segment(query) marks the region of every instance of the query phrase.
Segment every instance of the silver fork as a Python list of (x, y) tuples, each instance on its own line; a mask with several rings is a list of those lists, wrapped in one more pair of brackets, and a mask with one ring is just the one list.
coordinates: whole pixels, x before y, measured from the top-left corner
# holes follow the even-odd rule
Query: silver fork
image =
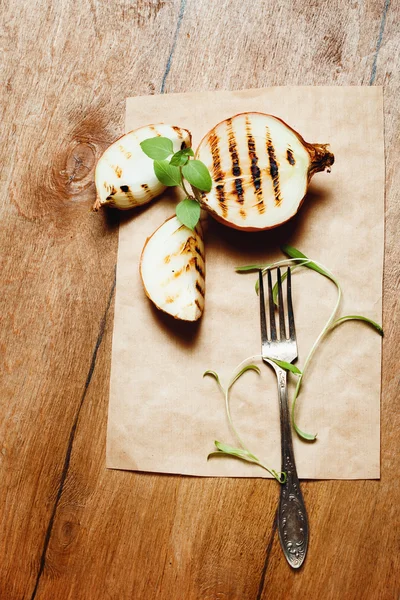
[(299, 568), (304, 561), (307, 552), (309, 533), (307, 514), (296, 469), (293, 446), (288, 402), (287, 385), (287, 372), (270, 359), (292, 363), (298, 356), (291, 290), (291, 272), (289, 266), (287, 274), (287, 307), (289, 331), (289, 337), (286, 336), (285, 317), (281, 271), (277, 269), (279, 327), (279, 336), (278, 338), (275, 316), (275, 306), (273, 298), (271, 271), (267, 270), (268, 289), (269, 336), (267, 330), (263, 277), (263, 271), (259, 272), (260, 317), (261, 325), (262, 351), (263, 361), (273, 367), (277, 377), (280, 411), (281, 443), (281, 470), (286, 472), (287, 478), (285, 483), (281, 484), (278, 514), (278, 529), (280, 542), (287, 560), (293, 568)]

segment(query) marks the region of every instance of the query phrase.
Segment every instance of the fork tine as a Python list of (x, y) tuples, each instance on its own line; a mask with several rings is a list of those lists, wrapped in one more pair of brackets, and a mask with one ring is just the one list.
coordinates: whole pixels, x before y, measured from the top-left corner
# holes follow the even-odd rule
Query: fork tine
[(261, 269), (259, 272), (259, 286), (260, 308), (260, 314), (261, 334), (262, 344), (264, 344), (268, 341), (266, 321), (265, 304), (264, 290), (263, 277), (263, 273)]
[(285, 321), (284, 310), (284, 306), (282, 288), (282, 284), (281, 273), (280, 268), (277, 268), (278, 295), (279, 320), (280, 338), (282, 340), (286, 339)]
[(292, 301), (291, 286), (291, 270), (288, 266), (287, 273), (287, 295), (288, 313), (289, 331), (289, 335), (290, 339), (296, 339), (295, 325)]
[(271, 336), (271, 340), (273, 341), (277, 340), (277, 336), (275, 318), (275, 307), (273, 299), (272, 283), (271, 272), (272, 271), (268, 270), (268, 290), (269, 310), (270, 326)]

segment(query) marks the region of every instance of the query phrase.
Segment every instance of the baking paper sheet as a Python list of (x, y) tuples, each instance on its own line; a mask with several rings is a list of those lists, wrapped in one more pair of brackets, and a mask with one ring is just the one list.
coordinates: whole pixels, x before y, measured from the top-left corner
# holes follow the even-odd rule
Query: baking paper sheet
[[(234, 266), (252, 263), (268, 263), (281, 257), (280, 245), (287, 242), (328, 267), (336, 275), (344, 291), (339, 314), (362, 314), (381, 322), (384, 219), (384, 161), (382, 87), (278, 87), (255, 90), (210, 92), (128, 98), (126, 112), (126, 132), (149, 123), (166, 122), (191, 130), (194, 148), (213, 125), (239, 112), (258, 111), (276, 115), (288, 123), (309, 142), (329, 143), (336, 159), (331, 172), (315, 174), (299, 215), (281, 228), (256, 234), (234, 231), (209, 219), (206, 237), (206, 310), (198, 324), (183, 324), (157, 311), (143, 292), (138, 266), (145, 239), (172, 213), (180, 192), (170, 191), (147, 207), (121, 214), (107, 440), (107, 467), (112, 468), (204, 476), (265, 477), (269, 474), (258, 467), (224, 456), (207, 461), (207, 456), (214, 448), (214, 440), (236, 445), (227, 423), (223, 397), (214, 379), (202, 377), (206, 369), (218, 371), (224, 384), (241, 360), (260, 353), (258, 298), (254, 290), (256, 274), (238, 275)], [(311, 364), (298, 402), (297, 421), (302, 430), (319, 434), (316, 443), (305, 443), (294, 434), (295, 455), (300, 478), (378, 478), (380, 473), (380, 413), (381, 337), (365, 324), (350, 322), (340, 326), (326, 338)], [(278, 404), (275, 376), (269, 366), (262, 366), (262, 376), (248, 371), (232, 389), (231, 402), (233, 421), (250, 450), (269, 466), (280, 471), (280, 438)], [(334, 285), (314, 272), (301, 268), (293, 274), (294, 303), (299, 347), (299, 368), (333, 308), (337, 296)]]

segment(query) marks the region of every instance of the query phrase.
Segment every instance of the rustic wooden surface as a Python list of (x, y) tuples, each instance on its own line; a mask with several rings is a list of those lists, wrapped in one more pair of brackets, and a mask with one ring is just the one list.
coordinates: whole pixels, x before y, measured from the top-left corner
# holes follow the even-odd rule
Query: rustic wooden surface
[[(399, 246), (398, 242), (399, 200), (399, 4), (393, 1), (241, 0), (143, 0), (27, 2), (2, 1), (2, 55), (1, 238), (2, 278), (1, 313), (2, 391), (0, 415), (0, 600), (79, 600), (284, 600), (291, 598), (393, 600), (399, 593), (398, 501), (399, 361)], [(88, 211), (94, 199), (93, 166), (101, 151), (123, 131), (124, 99), (132, 95), (282, 85), (384, 85), (387, 172), (382, 419), (382, 476), (380, 481), (316, 481), (303, 483), (313, 536), (304, 570), (292, 573), (281, 554), (274, 520), (278, 490), (273, 481), (213, 480), (112, 471), (105, 470), (105, 444), (118, 218)]]

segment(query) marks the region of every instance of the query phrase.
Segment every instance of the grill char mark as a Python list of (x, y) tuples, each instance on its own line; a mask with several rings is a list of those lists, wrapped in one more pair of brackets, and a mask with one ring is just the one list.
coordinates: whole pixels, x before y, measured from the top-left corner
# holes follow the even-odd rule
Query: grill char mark
[(225, 175), (221, 167), (220, 151), (219, 146), (220, 140), (214, 128), (210, 133), (208, 142), (210, 147), (213, 163), (213, 180), (219, 184), (216, 187), (216, 192), (217, 198), (221, 211), (223, 217), (227, 217), (228, 211), (225, 195), (225, 187), (223, 182)]
[[(183, 254), (186, 253), (194, 255), (197, 253), (204, 262), (204, 258), (205, 260), (204, 253), (201, 249), (194, 236), (190, 236), (186, 241), (182, 243), (182, 245), (180, 249), (175, 255)], [(185, 226), (181, 226), (180, 229)]]
[(162, 137), (160, 133), (158, 131), (154, 125), (150, 125), (149, 128), (157, 137)]
[(252, 136), (251, 124), (248, 116), (246, 116), (246, 133), (249, 157), (250, 161), (250, 167), (253, 184), (256, 195), (258, 200), (257, 204), (257, 208), (260, 214), (263, 214), (265, 211), (265, 205), (263, 199), (261, 172), (258, 166), (258, 157), (256, 153), (255, 141), (253, 135)]
[(192, 257), (189, 262), (189, 265), (194, 266), (195, 270), (199, 273), (203, 280), (205, 279), (205, 273), (197, 257), (197, 256), (193, 257)]
[(124, 155), (126, 159), (130, 159), (132, 156), (131, 152), (127, 151), (121, 143), (118, 147), (118, 148), (123, 155), (124, 153)]
[(281, 204), (282, 200), (280, 193), (280, 189), (279, 172), (278, 164), (276, 159), (275, 150), (272, 142), (269, 128), (266, 125), (266, 143), (268, 155), (269, 156), (270, 174), (272, 179), (275, 199), (275, 205), (278, 206)]
[(195, 250), (197, 253), (202, 259), (204, 262), (205, 258), (204, 253), (202, 252), (200, 247), (197, 244), (195, 247)]
[(196, 282), (195, 286), (197, 290), (203, 297), (205, 296), (205, 292), (201, 285), (199, 281), (196, 280)]
[(149, 198), (153, 198), (153, 195), (148, 185), (149, 184), (141, 184), (141, 186), (144, 191)]
[(228, 213), (228, 209), (226, 203), (224, 187), (225, 186), (221, 184), (217, 186), (216, 185), (216, 189), (217, 197), (221, 210), (223, 216), (226, 217)]
[(182, 139), (183, 137), (182, 132), (180, 128), (176, 126), (172, 126), (172, 129), (176, 132), (179, 139)]
[(200, 262), (196, 261), (195, 267), (197, 271), (203, 279), (204, 281), (205, 277), (205, 273), (202, 267), (199, 263)]
[(238, 202), (243, 205), (244, 203), (244, 194), (242, 184), (242, 179), (240, 178), (241, 172), (238, 153), (237, 145), (235, 135), (232, 126), (232, 119), (228, 119), (227, 123), (228, 145), (232, 163), (232, 173), (235, 178), (234, 183), (234, 188), (233, 192), (237, 195)]
[[(121, 185), (120, 188), (121, 192), (122, 192), (127, 195), (128, 198), (135, 204), (139, 203), (136, 199), (129, 186), (125, 185)], [(146, 193), (148, 194), (150, 199), (154, 198), (151, 192), (150, 189), (145, 189)], [(146, 188), (148, 188), (147, 184), (143, 184), (146, 185)], [(141, 186), (144, 187), (143, 185)]]
[(287, 150), (286, 157), (287, 155), (287, 160), (290, 165), (294, 166), (296, 163), (293, 152), (291, 148), (288, 148)]

